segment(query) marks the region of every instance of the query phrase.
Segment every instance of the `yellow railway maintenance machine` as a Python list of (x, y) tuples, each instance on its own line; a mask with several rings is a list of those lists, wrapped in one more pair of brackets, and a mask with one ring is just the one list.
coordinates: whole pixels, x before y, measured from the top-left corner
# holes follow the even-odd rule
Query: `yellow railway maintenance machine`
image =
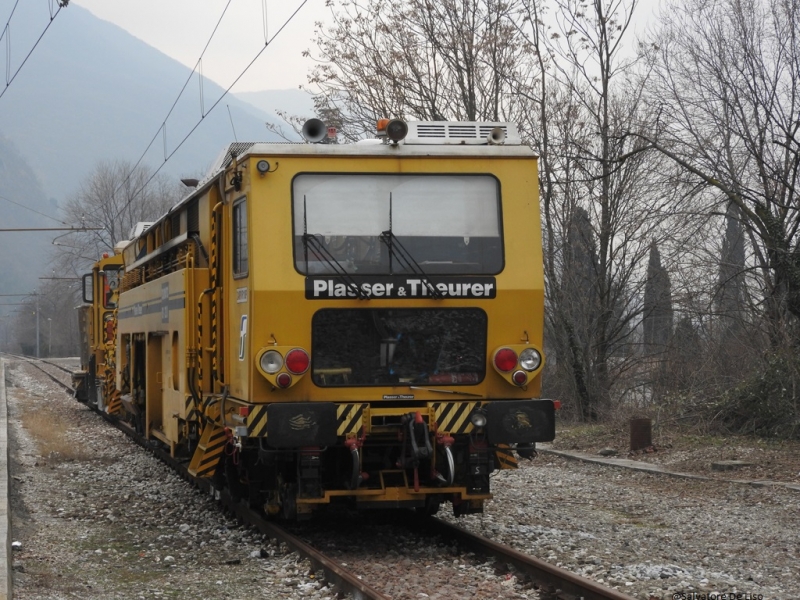
[(78, 307), (81, 359), (81, 370), (73, 374), (73, 386), (76, 398), (81, 402), (95, 406), (114, 414), (119, 412), (119, 395), (116, 391), (116, 367), (115, 362), (116, 340), (116, 311), (119, 293), (119, 286), (123, 270), (123, 263), (120, 246), (113, 254), (105, 253), (101, 259), (94, 264), (92, 272), (83, 276), (83, 304)]
[[(536, 156), (521, 142), (513, 123), (406, 123), (396, 120), (379, 125), (379, 138), (354, 144), (233, 144), (208, 176), (182, 201), (123, 248), (124, 270), (118, 304), (116, 383), (125, 415), (146, 437), (162, 441), (176, 456), (185, 456), (195, 477), (206, 477), (271, 514), (300, 519), (326, 503), (348, 501), (357, 508), (406, 507), (434, 513), (441, 501), (450, 501), (456, 514), (479, 512), (490, 495), (490, 472), (517, 466), (514, 451), (528, 456), (536, 442), (554, 438), (554, 402), (540, 399), (544, 299)], [(326, 127), (314, 119), (303, 130), (309, 142), (323, 141)]]

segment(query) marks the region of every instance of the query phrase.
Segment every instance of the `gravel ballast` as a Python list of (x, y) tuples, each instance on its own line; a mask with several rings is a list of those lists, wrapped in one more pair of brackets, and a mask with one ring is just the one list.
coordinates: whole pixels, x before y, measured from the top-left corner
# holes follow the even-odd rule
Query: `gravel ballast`
[(502, 471), (492, 479), (495, 499), (484, 514), (465, 517), (457, 522), (473, 531), (640, 598), (681, 598), (680, 594), (715, 592), (753, 594), (742, 598), (795, 598), (800, 584), (800, 492), (784, 488), (759, 487), (721, 481), (694, 481), (541, 455), (517, 471)]
[[(269, 599), (336, 598), (335, 591), (323, 585), (306, 560), (222, 515), (214, 503), (24, 363), (10, 362), (7, 367), (12, 474), (12, 536), (22, 547), (14, 552), (14, 597), (23, 599), (80, 598), (264, 598)], [(495, 497), (484, 514), (451, 520), (447, 504), (438, 515), (501, 543), (617, 588), (637, 598), (671, 598), (694, 592), (738, 592), (766, 598), (796, 598), (800, 574), (800, 492), (787, 489), (687, 480), (574, 461), (542, 454), (532, 461), (522, 461), (520, 470), (497, 472), (491, 481)], [(393, 598), (538, 598), (535, 591), (485, 563), (467, 560), (446, 548), (421, 548), (417, 539), (399, 537), (384, 556), (365, 557), (354, 570), (370, 583), (373, 576)], [(41, 440), (46, 422), (61, 430), (63, 440)], [(437, 578), (441, 565), (453, 571), (447, 582)]]

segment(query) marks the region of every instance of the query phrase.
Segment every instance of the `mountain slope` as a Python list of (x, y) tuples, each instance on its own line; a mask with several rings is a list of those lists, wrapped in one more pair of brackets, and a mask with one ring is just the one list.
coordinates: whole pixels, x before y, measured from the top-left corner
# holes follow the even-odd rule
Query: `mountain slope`
[[(175, 153), (163, 170), (175, 177), (202, 173), (224, 146), (235, 138), (231, 120), (239, 141), (268, 141), (276, 138), (264, 127), (269, 115), (229, 95), (209, 114), (211, 107), (223, 95), (223, 88), (194, 74), (180, 102), (175, 106), (163, 130), (159, 129), (191, 71), (113, 24), (100, 20), (81, 7), (71, 4), (62, 10), (18, 76), (0, 100), (0, 132), (16, 145), (39, 177), (47, 195), (59, 201), (72, 192), (98, 161), (120, 159), (136, 161), (152, 141), (144, 162), (153, 167), (160, 166), (169, 154)], [(11, 72), (15, 72), (24, 54), (47, 23), (48, 14), (41, 9), (46, 3), (22, 2), (14, 15)], [(181, 147), (182, 140), (196, 126), (196, 130)], [(1, 48), (0, 56), (5, 60), (6, 48)]]
[[(56, 213), (55, 207), (47, 199), (31, 167), (20, 155), (12, 143), (0, 135), (0, 209), (2, 216), (2, 229), (49, 228), (62, 226), (57, 220), (46, 216)], [(38, 277), (41, 273), (51, 241), (60, 232), (1, 231), (0, 236), (0, 289), (2, 294), (26, 294), (32, 292), (40, 283)], [(0, 314), (10, 313), (16, 308), (13, 304), (23, 302), (21, 297), (3, 295), (0, 299)]]

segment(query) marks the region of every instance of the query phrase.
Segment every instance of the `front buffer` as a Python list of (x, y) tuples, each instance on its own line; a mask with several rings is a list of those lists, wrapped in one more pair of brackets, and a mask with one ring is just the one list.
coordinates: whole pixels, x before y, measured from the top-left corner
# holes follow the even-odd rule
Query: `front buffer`
[(553, 400), (512, 400), (429, 402), (419, 405), (387, 407), (369, 403), (296, 402), (255, 405), (229, 399), (224, 427), (219, 419), (211, 419), (202, 438), (216, 441), (214, 456), (206, 456), (202, 439), (192, 463), (198, 476), (214, 474), (220, 484), (226, 484), (234, 495), (248, 498), (251, 504), (264, 506), (266, 513), (292, 519), (306, 517), (323, 504), (346, 502), (357, 508), (412, 508), (432, 515), (443, 501), (451, 501), (455, 515), (482, 512), (484, 501), (491, 498), (489, 476), (494, 470), (518, 466), (513, 451), (518, 444), (521, 455), (528, 456), (536, 442), (553, 441), (555, 433), (555, 408)]

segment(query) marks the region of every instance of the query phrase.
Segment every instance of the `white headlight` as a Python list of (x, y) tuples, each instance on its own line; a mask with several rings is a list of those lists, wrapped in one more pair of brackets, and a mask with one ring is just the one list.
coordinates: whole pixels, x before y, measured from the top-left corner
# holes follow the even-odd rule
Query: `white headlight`
[(536, 370), (541, 364), (541, 355), (535, 348), (526, 348), (519, 354), (519, 365), (525, 370), (530, 372)]
[(283, 366), (283, 359), (280, 353), (274, 350), (271, 350), (264, 352), (260, 359), (260, 365), (263, 370), (268, 373), (271, 374), (277, 373)]
[(484, 412), (476, 410), (470, 416), (470, 420), (474, 427), (479, 428), (485, 427), (487, 422), (486, 414)]

